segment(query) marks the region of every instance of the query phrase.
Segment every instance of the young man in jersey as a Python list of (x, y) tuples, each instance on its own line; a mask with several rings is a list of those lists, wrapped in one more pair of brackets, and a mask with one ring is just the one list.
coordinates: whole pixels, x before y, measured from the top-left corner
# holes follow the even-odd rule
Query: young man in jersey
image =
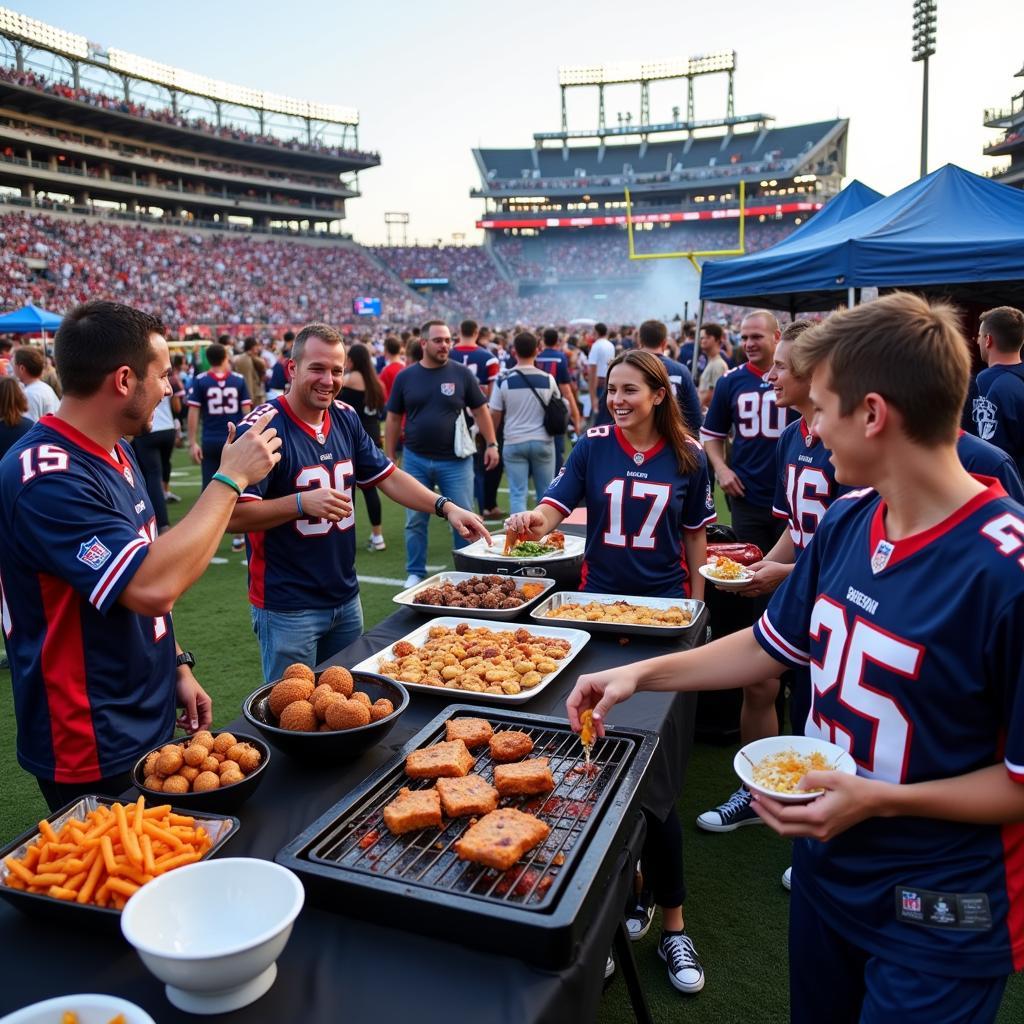
[(959, 417), (968, 386), (969, 358), (953, 309), (898, 293), (835, 315), (796, 341), (793, 368), (811, 381), (815, 433), (830, 448), (837, 482), (869, 485), (836, 501), (816, 530), (814, 539), (753, 629), (730, 635), (702, 648), (580, 678), (568, 702), (570, 722), (578, 729), (579, 712), (591, 706), (600, 731), (610, 708), (639, 689), (710, 689), (754, 683), (784, 666), (809, 667), (811, 681), (804, 733), (831, 740), (851, 751), (858, 773), (811, 772), (801, 782), (802, 789), (825, 789), (824, 796), (799, 806), (757, 796), (757, 810), (778, 833), (795, 838), (789, 952), (792, 1021), (868, 1021), (984, 1024), (995, 1020), (1008, 974), (1024, 965), (1023, 891), (1024, 823), (1024, 507), (1006, 497), (998, 482), (971, 477), (962, 467), (956, 451)]
[[(572, 380), (567, 357), (560, 347), (560, 336), (557, 328), (546, 328), (542, 335), (543, 347), (536, 357), (535, 365), (551, 375), (554, 379), (562, 397), (568, 407), (573, 428), (578, 435), (581, 429), (581, 417), (571, 385)], [(555, 475), (559, 472), (564, 462), (565, 454), (565, 434), (554, 435), (555, 461)]]
[(976, 380), (978, 394), (973, 401), (973, 414), (978, 436), (1000, 447), (1013, 458), (1020, 472), (1024, 475), (1024, 365), (1021, 361), (1021, 349), (1024, 344), (1024, 312), (1005, 305), (982, 313), (977, 341), (981, 356), (987, 367), (978, 374)]
[(290, 663), (319, 664), (360, 636), (363, 620), (355, 569), (356, 538), (351, 485), (378, 487), (385, 495), (413, 510), (436, 513), (464, 538), (490, 537), (480, 519), (444, 496), (440, 498), (387, 459), (366, 433), (355, 410), (335, 400), (342, 386), (345, 367), (345, 348), (340, 334), (325, 324), (309, 324), (296, 335), (288, 369), (292, 383), (288, 394), (259, 407), (246, 420), (242, 430), (272, 410), (282, 440), (281, 459), (275, 470), (244, 493), (230, 521), (230, 529), (247, 533), (250, 604), (266, 681), (278, 679)]
[(663, 322), (655, 320), (643, 321), (638, 330), (638, 337), (640, 348), (655, 353), (665, 367), (675, 392), (675, 396), (687, 428), (695, 438), (699, 433), (703, 417), (700, 402), (691, 374), (682, 363), (668, 357), (664, 352), (668, 335), (667, 327)]
[[(777, 406), (775, 390), (767, 378), (781, 333), (774, 315), (761, 309), (743, 318), (740, 334), (748, 361), (725, 375), (716, 385), (701, 432), (708, 458), (720, 486), (728, 497), (732, 515), (732, 526), (738, 540), (756, 544), (763, 554), (771, 550), (784, 531), (783, 523), (773, 515), (772, 505), (776, 484), (776, 451), (784, 428), (798, 418), (796, 411)], [(778, 693), (779, 679), (774, 676), (744, 697), (740, 715), (740, 735), (745, 736), (770, 735), (777, 718), (771, 694)], [(760, 823), (749, 803), (749, 794), (742, 786), (725, 802), (697, 816), (697, 826), (709, 831), (729, 831), (746, 824)], [(731, 466), (725, 462), (725, 438), (733, 430)], [(751, 607), (751, 622), (763, 608), (765, 599)]]
[(221, 457), (222, 472), (179, 525), (159, 536), (143, 477), (131, 449), (119, 439), (148, 430), (157, 404), (169, 393), (170, 359), (160, 320), (119, 303), (100, 301), (80, 305), (66, 315), (55, 338), (55, 357), (65, 392), (57, 413), (42, 419), (12, 447), (0, 465), (0, 604), (12, 674), (19, 764), (35, 776), (51, 810), (86, 792), (117, 794), (130, 786), (130, 767), (144, 752), (171, 739), (176, 724), (192, 732), (211, 724), (212, 703), (190, 670), (196, 660), (176, 645), (170, 613), (175, 601), (200, 577), (222, 536), (239, 490), (261, 479), (277, 461), (277, 433), (262, 419), (244, 440), (233, 442), (233, 429)]
[[(218, 460), (231, 427), (236, 427), (251, 409), (251, 400), (244, 378), (239, 374), (231, 372), (227, 347), (215, 342), (207, 348), (210, 370), (197, 375), (191, 387), (188, 398), (188, 435), (192, 461), (201, 465), (202, 487), (206, 488), (218, 468)], [(202, 421), (202, 444), (198, 441), (200, 417)]]

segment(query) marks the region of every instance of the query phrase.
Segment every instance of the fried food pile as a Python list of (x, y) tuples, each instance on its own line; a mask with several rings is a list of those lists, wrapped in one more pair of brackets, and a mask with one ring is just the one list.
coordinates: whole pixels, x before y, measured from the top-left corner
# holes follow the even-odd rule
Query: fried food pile
[(708, 561), (708, 571), (711, 576), (724, 580), (741, 580), (749, 578), (753, 575), (746, 567), (728, 557), (720, 555)]
[(308, 732), (330, 732), (360, 727), (385, 718), (394, 713), (394, 706), (388, 698), (381, 698), (373, 703), (365, 692), (355, 690), (353, 677), (348, 670), (340, 666), (332, 666), (324, 670), (317, 679), (311, 669), (301, 664), (293, 664), (286, 669), (284, 676), (272, 689), (268, 701), (270, 711), (280, 727), (291, 731)]
[(496, 694), (514, 695), (540, 684), (545, 676), (556, 671), (558, 661), (564, 659), (571, 646), (567, 640), (536, 635), (524, 628), (500, 631), (461, 623), (454, 628), (435, 626), (430, 628), (427, 641), (419, 649), (407, 641), (400, 641), (391, 648), (392, 657), (380, 656), (378, 672), (401, 682)]
[(187, 741), (163, 746), (151, 752), (146, 758), (143, 769), (144, 779), (143, 786), (146, 790), (172, 795), (207, 792), (236, 784), (258, 769), (262, 761), (262, 755), (257, 748), (246, 742), (238, 742), (232, 733), (222, 732), (215, 737), (207, 730), (200, 730)]
[(414, 596), (413, 603), (458, 608), (508, 609), (517, 608), (524, 604), (524, 597), (518, 594), (515, 580), (495, 575), (482, 576), (474, 576), (456, 584), (446, 581), (440, 585), (425, 588)]
[(637, 605), (622, 600), (608, 603), (590, 601), (585, 604), (573, 602), (567, 603), (548, 611), (545, 617), (576, 620), (611, 622), (626, 625), (661, 626), (678, 626), (688, 624), (692, 619), (691, 612), (676, 605), (664, 609)]
[(807, 755), (802, 755), (791, 748), (762, 757), (754, 767), (752, 773), (755, 782), (767, 789), (782, 793), (796, 793), (800, 782), (807, 773), (814, 771), (834, 770), (835, 766), (829, 762), (821, 752), (815, 751)]

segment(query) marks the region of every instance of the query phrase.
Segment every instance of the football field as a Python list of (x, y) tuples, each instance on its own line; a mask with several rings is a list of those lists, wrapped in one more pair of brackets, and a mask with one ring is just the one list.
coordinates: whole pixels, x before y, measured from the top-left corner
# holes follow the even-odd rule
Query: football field
[[(693, 823), (696, 815), (728, 796), (737, 785), (731, 767), (733, 749), (696, 744), (679, 806), (683, 823), (688, 897), (686, 905), (687, 928), (703, 961), (708, 982), (700, 995), (685, 997), (672, 988), (656, 951), (659, 921), (634, 949), (654, 1018), (659, 1021), (697, 1021), (728, 1024), (781, 1024), (788, 1019), (786, 932), (788, 896), (779, 879), (789, 860), (789, 844), (761, 825), (719, 835), (700, 832)], [(213, 697), (215, 727), (239, 715), (242, 699), (262, 681), (256, 641), (250, 623), (243, 555), (231, 552), (230, 538), (225, 539), (208, 571), (178, 603), (173, 614), (178, 642), (197, 656), (196, 676)], [(385, 552), (369, 552), (365, 547), (369, 532), (362, 496), (356, 496), (358, 567), (367, 628), (394, 609), (391, 599), (405, 579), (402, 509), (383, 498)], [(46, 813), (33, 779), (18, 767), (14, 753), (14, 724), (8, 672), (3, 671), (0, 716), (0, 839), (7, 840)], [(199, 494), (199, 472), (179, 449), (171, 485), (183, 502), (170, 506), (172, 523), (183, 516)], [(617, 973), (602, 1002), (599, 1022), (614, 1024), (632, 1019), (624, 983)], [(450, 567), (450, 531), (439, 521), (431, 521), (428, 564), (438, 569)], [(1024, 980), (1012, 978), (999, 1020), (1001, 1024), (1024, 1021)], [(507, 508), (507, 491), (498, 500)]]

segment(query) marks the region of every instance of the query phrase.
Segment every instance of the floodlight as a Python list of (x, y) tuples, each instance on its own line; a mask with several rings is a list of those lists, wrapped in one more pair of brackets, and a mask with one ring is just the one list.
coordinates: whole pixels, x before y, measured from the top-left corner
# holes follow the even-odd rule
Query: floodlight
[(84, 36), (73, 34), (9, 9), (0, 7), (0, 34), (30, 43), (55, 52), (84, 59), (89, 57), (88, 42)]
[(924, 60), (935, 54), (937, 18), (937, 0), (914, 0), (913, 9), (913, 46), (912, 61), (917, 62)]

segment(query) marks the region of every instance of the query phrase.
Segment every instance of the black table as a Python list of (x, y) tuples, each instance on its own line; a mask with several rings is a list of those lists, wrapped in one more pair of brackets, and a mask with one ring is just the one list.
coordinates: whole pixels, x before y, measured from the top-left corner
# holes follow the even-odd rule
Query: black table
[[(594, 1020), (600, 998), (605, 960), (617, 932), (627, 954), (622, 918), (642, 840), (643, 824), (640, 818), (630, 840), (607, 877), (594, 881), (607, 894), (586, 936), (577, 961), (564, 971), (543, 971), (513, 958), (486, 954), (460, 944), (436, 941), (403, 931), (400, 922), (373, 925), (307, 905), (281, 957), (277, 982), (255, 1005), (210, 1020), (238, 1024), (267, 1021), (350, 1022), (407, 1020), (416, 1024), (457, 1019), (513, 1024)], [(198, 1020), (171, 1007), (158, 980), (150, 974), (117, 931), (65, 933), (48, 922), (31, 920), (4, 902), (0, 904), (0, 946), (4, 951), (6, 984), (0, 986), (0, 1014), (41, 999), (72, 992), (109, 992), (139, 1003), (160, 1023)], [(471, 694), (447, 690), (435, 695), (417, 692), (384, 744), (354, 762), (331, 769), (304, 767), (275, 750), (260, 790), (237, 812), (243, 824), (222, 855), (273, 858), (278, 850), (386, 760), (449, 703), (473, 703)], [(659, 732), (661, 740), (643, 795), (644, 806), (664, 817), (681, 790), (690, 749), (695, 702), (693, 695), (639, 694), (613, 713), (612, 722)], [(705, 635), (703, 620), (681, 641), (654, 643), (634, 639), (622, 646), (612, 634), (596, 634), (561, 676), (522, 709), (564, 718), (564, 700), (578, 675), (687, 647)], [(402, 608), (329, 661), (353, 665), (417, 628), (425, 619), (417, 613)], [(228, 724), (228, 730), (249, 731), (241, 717)]]

